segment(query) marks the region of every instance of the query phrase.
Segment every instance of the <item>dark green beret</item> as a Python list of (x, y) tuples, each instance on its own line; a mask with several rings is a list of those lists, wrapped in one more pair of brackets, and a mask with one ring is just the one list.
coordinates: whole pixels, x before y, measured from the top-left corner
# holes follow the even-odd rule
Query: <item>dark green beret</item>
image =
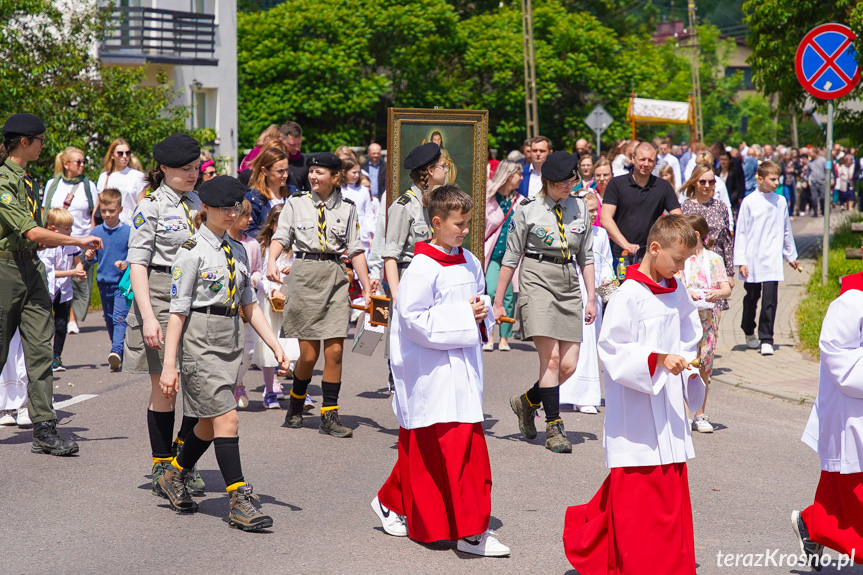
[(152, 152), (154, 160), (159, 164), (172, 168), (180, 168), (200, 159), (201, 148), (199, 142), (194, 138), (186, 134), (180, 133), (176, 133), (171, 135), (154, 145)]
[(541, 170), (542, 176), (547, 180), (553, 182), (562, 182), (573, 178), (578, 175), (577, 166), (578, 168), (578, 156), (562, 151), (558, 151), (549, 155), (543, 164)]
[(11, 116), (7, 119), (2, 128), (2, 135), (4, 139), (9, 140), (19, 137), (33, 137), (45, 133), (46, 127), (42, 121), (37, 116), (27, 113), (19, 113)]
[(197, 192), (203, 204), (213, 208), (229, 207), (241, 205), (246, 193), (246, 187), (237, 179), (231, 176), (224, 175), (220, 175), (202, 183)]
[(327, 168), (333, 170), (341, 170), (342, 162), (340, 158), (329, 152), (314, 154), (308, 158), (306, 163), (309, 168), (317, 166)]
[(404, 169), (411, 170), (425, 166), (434, 162), (440, 157), (441, 151), (439, 145), (433, 142), (428, 142), (412, 149), (405, 158), (403, 162)]

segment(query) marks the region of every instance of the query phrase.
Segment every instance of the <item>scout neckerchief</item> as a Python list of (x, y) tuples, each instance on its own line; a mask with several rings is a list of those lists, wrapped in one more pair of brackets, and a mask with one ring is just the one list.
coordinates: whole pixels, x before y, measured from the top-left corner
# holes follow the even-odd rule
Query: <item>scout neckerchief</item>
[(226, 254), (226, 256), (229, 274), (228, 297), (230, 301), (230, 306), (233, 310), (236, 306), (235, 298), (234, 297), (236, 292), (235, 271), (234, 259), (230, 245), (227, 240), (223, 240), (221, 247)]
[(318, 221), (318, 234), (321, 251), (326, 252), (327, 245), (326, 232), (326, 226), (325, 203), (324, 201), (320, 201), (317, 207)]
[(190, 211), (186, 203), (188, 196), (183, 195), (180, 202), (184, 210), (189, 231), (190, 236), (191, 238), (194, 234), (195, 227), (193, 221)]
[(562, 216), (562, 208), (558, 202), (554, 207), (553, 210), (556, 216), (559, 233), (561, 244), (561, 250), (563, 259), (567, 260), (571, 259), (571, 254), (566, 237), (566, 233)]
[(667, 287), (660, 285), (644, 274), (638, 269), (641, 264), (634, 264), (627, 267), (625, 278), (626, 281), (633, 280), (643, 284), (655, 295), (671, 293), (677, 289), (677, 283), (674, 277), (666, 278), (668, 285)]

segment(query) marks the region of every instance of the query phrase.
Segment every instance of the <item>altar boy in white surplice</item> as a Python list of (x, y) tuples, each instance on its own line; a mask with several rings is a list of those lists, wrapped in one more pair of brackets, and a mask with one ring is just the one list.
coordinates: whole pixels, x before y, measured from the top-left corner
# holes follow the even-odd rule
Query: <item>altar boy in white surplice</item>
[(491, 303), (485, 292), (482, 262), (460, 246), (470, 229), (472, 199), (458, 187), (449, 183), (423, 195), (423, 203), (434, 231), (433, 239), (415, 244), (413, 260), (402, 276), (391, 320), (390, 358), (395, 387), (393, 406), (400, 426), (397, 461), (390, 476), (371, 504), (388, 535), (408, 536), (417, 541), (458, 540), (457, 550), (483, 556), (507, 556), (511, 552), (488, 531), (491, 509), (491, 471), (483, 427), (483, 362), (481, 345), (488, 341), (494, 322), (489, 310)]
[(702, 331), (698, 313), (685, 287), (673, 278), (694, 251), (698, 236), (683, 215), (662, 216), (650, 230), (643, 262), (627, 268), (625, 281), (611, 297), (598, 340), (599, 354), (605, 369), (606, 416), (603, 436), (609, 475), (594, 498), (587, 504), (567, 508), (563, 537), (565, 553), (571, 564), (583, 575), (612, 574), (643, 575), (695, 575), (694, 535), (686, 463), (694, 454), (686, 408), (695, 413), (703, 401), (705, 386), (697, 372), (688, 365), (695, 358)]

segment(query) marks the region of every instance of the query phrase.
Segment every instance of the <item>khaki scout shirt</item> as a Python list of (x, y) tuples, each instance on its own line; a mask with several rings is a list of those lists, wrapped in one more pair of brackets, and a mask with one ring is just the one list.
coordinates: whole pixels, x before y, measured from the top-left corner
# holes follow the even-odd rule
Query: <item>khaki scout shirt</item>
[(412, 186), (410, 190), (401, 195), (397, 200), (390, 205), (387, 217), (386, 240), (382, 254), (383, 259), (392, 258), (399, 263), (407, 263), (412, 260), (416, 243), (432, 238), (432, 230), (427, 213), (422, 204), (422, 197), (423, 193), (417, 186)]
[(247, 253), (242, 244), (234, 240), (226, 233), (221, 237), (216, 236), (206, 225), (202, 225), (198, 232), (191, 238), (186, 240), (178, 250), (172, 268), (172, 279), (170, 313), (189, 314), (191, 308), (201, 308), (209, 306), (231, 306), (229, 270), (226, 251), (222, 248), (223, 241), (228, 240), (234, 260), (236, 289), (233, 300), (236, 305), (246, 305), (257, 301), (254, 290), (251, 286)]
[[(298, 192), (291, 195), (284, 204), (273, 240), (281, 243), (284, 248), (292, 250), (296, 253), (322, 253), (344, 255), (350, 258), (364, 251), (360, 238), (357, 211), (354, 202), (342, 196), (339, 190), (335, 189), (324, 202), (315, 192)], [(326, 233), (326, 248), (322, 249), (318, 231), (318, 207), (322, 201), (325, 207)]]
[(8, 251), (17, 252), (37, 249), (37, 243), (27, 240), (24, 234), (37, 226), (42, 226), (41, 208), (38, 201), (38, 189), (34, 184), (31, 189), (27, 184), (33, 181), (25, 182), (25, 170), (13, 161), (8, 159), (0, 166), (0, 251)]
[[(561, 241), (557, 217), (553, 210), (557, 203), (545, 193), (540, 193), (535, 198), (522, 200), (514, 211), (507, 235), (507, 248), (501, 264), (515, 269), (519, 263), (522, 254), (543, 255), (549, 257), (562, 257)], [(559, 202), (563, 211), (562, 216), (566, 238), (572, 256), (581, 267), (593, 263), (593, 237), (589, 213), (583, 200), (574, 196), (567, 196)]]
[(129, 238), (127, 263), (149, 266), (171, 266), (179, 247), (192, 236), (195, 230), (189, 228), (186, 212), (180, 201), (185, 201), (193, 221), (202, 204), (196, 192), (191, 191), (181, 195), (163, 183), (159, 188), (141, 201), (134, 210), (133, 223)]

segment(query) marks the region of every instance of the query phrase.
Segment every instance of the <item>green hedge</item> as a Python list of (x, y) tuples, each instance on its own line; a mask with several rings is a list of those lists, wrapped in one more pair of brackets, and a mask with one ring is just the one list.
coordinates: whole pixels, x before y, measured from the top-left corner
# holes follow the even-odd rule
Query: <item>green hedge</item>
[(821, 286), (821, 266), (822, 258), (819, 252), (816, 264), (806, 288), (806, 293), (797, 310), (797, 319), (799, 336), (803, 348), (818, 357), (820, 356), (818, 345), (823, 318), (830, 303), (840, 294), (840, 277), (863, 271), (863, 260), (845, 260), (845, 248), (859, 248), (863, 242), (863, 234), (851, 233), (851, 223), (863, 220), (863, 216), (857, 214), (835, 231), (830, 243), (828, 277), (827, 286)]

